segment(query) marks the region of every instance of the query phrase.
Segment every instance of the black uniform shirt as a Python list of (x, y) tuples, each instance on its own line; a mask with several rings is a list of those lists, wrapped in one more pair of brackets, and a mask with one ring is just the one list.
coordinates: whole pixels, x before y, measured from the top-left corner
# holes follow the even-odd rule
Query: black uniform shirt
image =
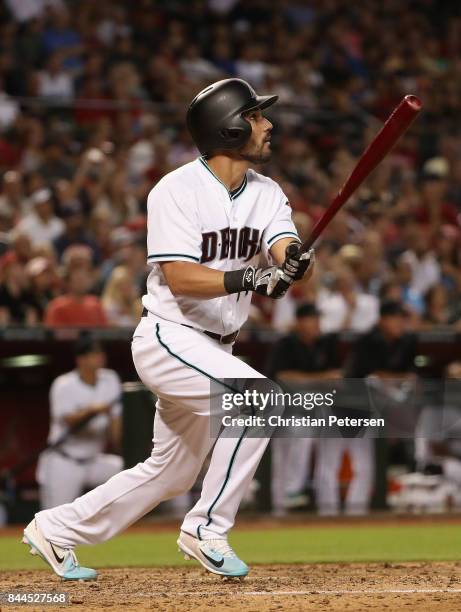
[(339, 361), (337, 351), (337, 334), (329, 334), (321, 335), (313, 344), (304, 344), (297, 334), (293, 333), (278, 341), (274, 347), (270, 356), (267, 370), (269, 377), (273, 378), (277, 376), (279, 372), (286, 370), (297, 370), (306, 373), (313, 373), (339, 368)]
[(370, 331), (359, 338), (353, 348), (347, 367), (347, 376), (351, 378), (360, 378), (365, 377), (377, 371), (396, 372), (410, 372), (415, 369), (414, 362), (416, 354), (416, 335), (409, 333), (404, 334), (399, 338), (389, 342), (385, 337), (377, 325)]

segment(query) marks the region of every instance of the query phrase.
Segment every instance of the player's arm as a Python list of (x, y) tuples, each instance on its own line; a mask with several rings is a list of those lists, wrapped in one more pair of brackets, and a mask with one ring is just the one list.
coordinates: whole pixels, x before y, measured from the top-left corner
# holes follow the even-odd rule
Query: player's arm
[(205, 299), (209, 299), (235, 293), (254, 291), (262, 295), (276, 299), (283, 297), (296, 278), (293, 273), (283, 267), (273, 266), (262, 268), (249, 265), (238, 270), (223, 272), (214, 270), (200, 264), (178, 261), (160, 263), (167, 284), (174, 295)]
[(228, 293), (225, 288), (224, 283), (224, 272), (215, 270), (201, 264), (181, 261), (171, 261), (160, 264), (166, 281), (171, 292), (177, 296), (183, 296), (207, 299), (224, 296)]
[(63, 420), (66, 425), (71, 428), (75, 427), (79, 424), (86, 420), (88, 420), (94, 416), (101, 414), (107, 413), (110, 409), (110, 404), (95, 404), (85, 407), (84, 407), (75, 412), (68, 414), (63, 417)]
[(281, 238), (271, 247), (270, 253), (278, 265), (266, 268), (256, 268), (252, 265), (237, 271), (224, 272), (215, 270), (201, 264), (181, 261), (160, 262), (165, 279), (172, 293), (178, 296), (182, 295), (188, 297), (209, 299), (243, 291), (253, 291), (269, 297), (278, 298), (283, 296), (293, 281), (312, 275), (313, 251), (298, 254), (299, 241), (288, 238)]
[(293, 237), (289, 237), (285, 238), (282, 238), (273, 244), (269, 250), (270, 254), (273, 259), (279, 266), (283, 265), (286, 258), (286, 250), (288, 246), (292, 243), (297, 243), (298, 245), (299, 241), (295, 241)]

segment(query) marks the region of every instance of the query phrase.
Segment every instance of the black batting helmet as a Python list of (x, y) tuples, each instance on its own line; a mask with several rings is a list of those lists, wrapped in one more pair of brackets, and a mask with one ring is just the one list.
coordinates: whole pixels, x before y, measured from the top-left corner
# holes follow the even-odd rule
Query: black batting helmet
[(189, 106), (186, 119), (188, 128), (197, 147), (201, 154), (205, 155), (217, 150), (229, 150), (238, 148), (246, 142), (251, 134), (251, 125), (241, 116), (245, 112), (256, 109), (264, 109), (277, 101), (278, 96), (258, 96), (252, 87), (244, 80), (235, 78), (218, 81), (210, 85), (197, 94)]

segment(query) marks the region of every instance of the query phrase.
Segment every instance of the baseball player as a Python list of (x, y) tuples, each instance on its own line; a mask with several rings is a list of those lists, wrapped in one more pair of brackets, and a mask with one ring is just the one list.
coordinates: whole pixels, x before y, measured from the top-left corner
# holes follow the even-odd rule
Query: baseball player
[[(51, 386), (50, 395), (51, 420), (48, 442), (51, 447), (40, 455), (37, 467), (37, 480), (40, 485), (40, 499), (42, 508), (48, 508), (72, 501), (81, 493), (84, 487), (95, 487), (123, 469), (123, 461), (120, 456), (103, 452), (109, 436), (115, 438), (114, 442), (119, 443), (121, 407), (120, 399), (122, 391), (119, 377), (115, 371), (104, 368), (104, 353), (100, 344), (85, 336), (78, 340), (75, 347), (76, 363), (75, 369), (58, 377)], [(57, 440), (65, 438), (59, 445), (54, 446)]]
[(248, 314), (253, 291), (273, 299), (281, 298), (293, 282), (312, 273), (313, 251), (302, 254), (286, 196), (275, 182), (249, 168), (253, 165), (270, 160), (272, 125), (262, 112), (276, 101), (278, 96), (258, 96), (249, 84), (239, 79), (227, 79), (209, 85), (192, 100), (187, 113), (187, 125), (202, 156), (164, 176), (148, 195), (148, 262), (152, 266), (143, 300), (144, 312), (132, 340), (133, 361), (141, 379), (157, 396), (152, 455), (144, 462), (118, 474), (74, 502), (39, 512), (25, 530), (23, 541), (44, 558), (58, 575), (66, 579), (92, 579), (97, 572), (79, 565), (73, 550), (76, 545), (101, 543), (122, 531), (160, 503), (190, 489), (211, 447), (211, 457), (198, 502), (184, 517), (178, 541), (179, 549), (217, 575), (242, 577), (248, 573), (248, 566), (238, 558), (226, 539), (239, 505), (269, 441), (245, 436), (245, 428), (239, 439), (220, 436), (214, 441), (210, 435), (210, 381), (225, 378), (264, 378), (260, 373), (232, 355), (232, 347)]

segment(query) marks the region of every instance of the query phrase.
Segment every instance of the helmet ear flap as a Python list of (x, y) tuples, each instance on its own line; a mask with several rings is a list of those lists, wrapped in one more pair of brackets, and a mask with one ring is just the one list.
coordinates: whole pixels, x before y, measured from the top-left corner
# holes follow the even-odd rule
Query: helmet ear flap
[(238, 144), (238, 142), (244, 138), (244, 129), (239, 127), (232, 127), (228, 128), (224, 128), (219, 131), (224, 140), (229, 144)]

